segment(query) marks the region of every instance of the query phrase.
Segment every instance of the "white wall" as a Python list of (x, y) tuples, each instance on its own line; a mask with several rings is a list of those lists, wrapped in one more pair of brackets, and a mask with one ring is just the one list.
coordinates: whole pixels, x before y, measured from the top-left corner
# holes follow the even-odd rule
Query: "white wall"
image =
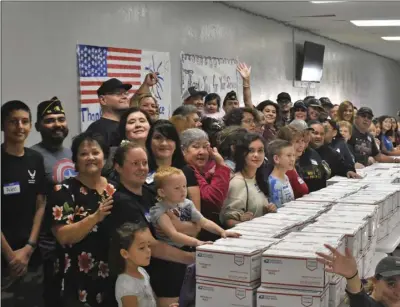
[[(295, 100), (306, 95), (306, 89), (293, 88), (293, 37), (296, 43), (303, 43), (305, 39), (326, 44), (324, 79), (320, 87), (310, 91), (318, 96), (329, 96), (336, 103), (348, 98), (357, 105), (371, 105), (377, 114), (393, 113), (400, 109), (398, 98), (400, 94), (400, 66), (396, 62), (342, 45), (305, 33), (293, 30), (276, 23), (229, 8), (221, 4), (206, 2), (46, 2), (3, 2), (2, 10), (2, 103), (15, 98), (25, 101), (30, 105), (36, 119), (36, 106), (39, 102), (56, 95), (64, 102), (71, 133), (66, 144), (79, 130), (78, 79), (76, 61), (76, 43), (166, 51), (170, 52), (172, 72), (172, 92), (173, 108), (180, 104), (180, 51), (225, 57), (238, 57), (251, 65), (253, 74), (252, 83), (254, 102), (267, 98), (274, 99), (279, 92), (288, 91)], [(28, 146), (38, 142), (41, 136), (34, 131), (29, 138)]]

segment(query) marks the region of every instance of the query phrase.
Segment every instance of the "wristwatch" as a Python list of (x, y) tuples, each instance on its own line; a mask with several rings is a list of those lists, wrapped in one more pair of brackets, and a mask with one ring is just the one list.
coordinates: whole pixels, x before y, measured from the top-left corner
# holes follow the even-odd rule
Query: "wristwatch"
[(30, 241), (29, 242), (28, 240), (27, 245), (31, 246), (33, 250), (35, 250), (37, 246), (37, 243)]

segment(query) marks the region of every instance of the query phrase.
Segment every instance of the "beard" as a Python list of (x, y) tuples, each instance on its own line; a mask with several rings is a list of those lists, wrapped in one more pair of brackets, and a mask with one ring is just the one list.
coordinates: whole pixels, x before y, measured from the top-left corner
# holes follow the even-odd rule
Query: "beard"
[[(60, 146), (68, 135), (69, 131), (68, 127), (59, 127), (52, 129), (42, 128), (40, 131), (41, 136), (43, 141), (52, 145), (56, 146)], [(60, 132), (62, 133), (57, 133)]]

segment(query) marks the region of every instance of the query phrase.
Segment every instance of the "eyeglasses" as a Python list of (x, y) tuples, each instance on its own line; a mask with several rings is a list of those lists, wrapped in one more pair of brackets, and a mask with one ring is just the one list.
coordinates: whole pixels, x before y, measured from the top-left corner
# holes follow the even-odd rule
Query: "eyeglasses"
[(103, 95), (107, 95), (120, 96), (129, 96), (129, 92), (127, 91), (123, 92), (114, 92), (106, 93)]
[(242, 120), (242, 124), (243, 123), (250, 125), (255, 125), (256, 123), (254, 119), (246, 119)]

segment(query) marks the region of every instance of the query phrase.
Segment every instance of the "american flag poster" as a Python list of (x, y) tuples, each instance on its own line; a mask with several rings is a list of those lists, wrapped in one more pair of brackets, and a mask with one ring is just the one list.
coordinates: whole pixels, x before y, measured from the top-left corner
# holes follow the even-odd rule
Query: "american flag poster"
[(159, 81), (157, 85), (153, 86), (152, 91), (153, 96), (157, 99), (160, 111), (160, 118), (170, 118), (171, 93), (170, 58), (168, 52), (147, 51), (147, 50), (84, 45), (78, 44), (77, 49), (78, 71), (79, 75), (81, 112), (80, 111), (81, 123), (81, 131), (85, 131), (91, 123), (97, 120), (101, 117), (101, 110), (96, 91), (103, 82), (111, 78), (117, 78), (123, 82), (132, 84), (131, 95), (140, 87), (146, 75), (150, 72), (159, 72)]

